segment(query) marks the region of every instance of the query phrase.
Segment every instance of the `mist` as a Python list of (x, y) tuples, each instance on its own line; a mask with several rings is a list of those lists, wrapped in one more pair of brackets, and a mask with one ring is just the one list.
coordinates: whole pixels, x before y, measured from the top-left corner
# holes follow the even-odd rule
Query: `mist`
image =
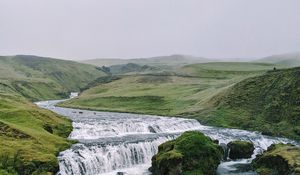
[(183, 54), (213, 58), (253, 59), (275, 54), (299, 51), (300, 43), (300, 1), (296, 0), (203, 0), (150, 0), (111, 0), (107, 1), (101, 0), (79, 0), (75, 1), (69, 0), (53, 0), (49, 1), (31, 0), (24, 1), (20, 0), (0, 0), (0, 55), (31, 54), (58, 58), (80, 60), (96, 58), (136, 58), (175, 54)]

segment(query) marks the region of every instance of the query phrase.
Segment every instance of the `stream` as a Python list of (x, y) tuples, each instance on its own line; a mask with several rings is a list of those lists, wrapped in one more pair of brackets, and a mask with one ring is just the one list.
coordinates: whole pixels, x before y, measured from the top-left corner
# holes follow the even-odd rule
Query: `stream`
[(291, 143), (296, 145), (300, 145), (300, 143), (284, 138), (272, 137), (263, 135), (257, 132), (252, 132), (243, 130), (220, 128), (201, 125), (197, 120), (180, 118), (125, 113), (103, 112), (76, 109), (57, 107), (54, 105), (64, 100), (55, 100), (51, 101), (44, 101), (35, 103), (40, 107), (45, 108), (67, 117), (73, 121), (73, 130), (68, 139), (80, 141), (72, 146), (71, 148), (60, 153), (58, 157), (60, 170), (58, 175), (96, 175), (100, 174), (111, 175), (151, 175), (148, 169), (151, 165), (151, 159), (153, 155), (157, 153), (160, 144), (177, 137), (185, 131), (192, 130), (196, 130), (201, 132), (213, 139), (219, 140), (219, 144), (223, 145), (233, 140), (239, 140), (250, 141), (254, 143), (255, 149), (254, 153), (250, 159), (242, 159), (234, 161), (232, 160), (224, 161), (218, 166), (217, 175), (255, 175), (256, 173), (252, 171), (249, 164), (253, 158), (274, 143)]

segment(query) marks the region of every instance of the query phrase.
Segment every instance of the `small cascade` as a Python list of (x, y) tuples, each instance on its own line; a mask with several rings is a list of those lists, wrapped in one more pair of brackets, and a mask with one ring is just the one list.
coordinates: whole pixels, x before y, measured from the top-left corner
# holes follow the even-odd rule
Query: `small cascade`
[[(49, 109), (57, 113), (65, 116), (69, 118), (73, 121), (73, 130), (69, 137), (71, 139), (79, 140), (80, 143), (74, 145), (69, 149), (60, 153), (59, 157), (60, 175), (96, 175), (100, 174), (113, 175), (124, 173), (130, 175), (150, 174), (147, 170), (151, 165), (151, 159), (153, 155), (157, 153), (158, 146), (168, 140), (173, 139), (185, 131), (192, 130), (200, 131), (214, 140), (218, 140), (220, 145), (224, 147), (225, 151), (224, 160), (219, 166), (217, 172), (218, 175), (231, 175), (235, 174), (252, 175), (257, 174), (249, 169), (249, 164), (257, 155), (265, 150), (273, 143), (291, 143), (295, 145), (300, 145), (298, 142), (283, 138), (265, 136), (257, 132), (253, 132), (242, 130), (211, 127), (201, 125), (198, 121), (191, 119), (178, 118), (122, 113), (100, 112), (56, 107), (53, 105), (64, 100), (51, 101), (37, 102), (36, 104), (43, 108)], [(250, 159), (230, 160), (228, 157), (229, 151), (226, 145), (233, 140), (251, 141), (255, 147), (254, 153)]]
[(105, 137), (118, 137), (135, 134), (175, 133), (182, 132), (189, 130), (197, 130), (203, 128), (201, 124), (195, 120), (191, 119), (185, 119), (165, 117), (153, 116), (148, 116), (135, 114), (113, 113), (102, 112), (92, 113), (85, 111), (82, 113), (77, 112), (72, 114), (73, 124), (73, 131), (70, 136), (71, 139), (76, 139), (80, 140), (87, 139), (97, 139)]
[(98, 145), (93, 145), (77, 144), (72, 146), (72, 148), (60, 153), (59, 157), (58, 157), (60, 165), (60, 175), (94, 175), (132, 167), (136, 165), (147, 164), (151, 164), (151, 159), (153, 155), (157, 153), (159, 145), (174, 137), (163, 137), (150, 141), (135, 143), (125, 143), (117, 145), (108, 145), (104, 146)]

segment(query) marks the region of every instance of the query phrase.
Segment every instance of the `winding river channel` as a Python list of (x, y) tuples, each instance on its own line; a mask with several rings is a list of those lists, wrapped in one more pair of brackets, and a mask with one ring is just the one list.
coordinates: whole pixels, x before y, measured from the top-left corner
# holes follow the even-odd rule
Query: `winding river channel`
[(73, 121), (73, 130), (68, 139), (77, 140), (80, 142), (73, 145), (71, 148), (60, 153), (58, 157), (60, 170), (59, 175), (96, 175), (100, 174), (111, 175), (145, 175), (152, 174), (147, 170), (151, 165), (151, 157), (158, 152), (158, 146), (162, 143), (175, 138), (185, 131), (192, 130), (200, 131), (213, 139), (217, 139), (222, 146), (233, 140), (242, 140), (254, 142), (255, 147), (255, 152), (251, 159), (243, 159), (234, 161), (230, 160), (222, 162), (219, 166), (217, 172), (218, 175), (234, 175), (238, 174), (249, 175), (257, 174), (251, 170), (249, 164), (256, 155), (264, 150), (273, 143), (290, 143), (300, 145), (299, 143), (294, 141), (283, 138), (264, 136), (257, 132), (253, 132), (242, 130), (211, 127), (202, 125), (196, 120), (190, 119), (144, 115), (125, 113), (103, 112), (56, 107), (54, 105), (63, 100), (56, 100), (52, 101), (44, 101), (35, 103), (39, 106), (53, 111), (69, 118)]

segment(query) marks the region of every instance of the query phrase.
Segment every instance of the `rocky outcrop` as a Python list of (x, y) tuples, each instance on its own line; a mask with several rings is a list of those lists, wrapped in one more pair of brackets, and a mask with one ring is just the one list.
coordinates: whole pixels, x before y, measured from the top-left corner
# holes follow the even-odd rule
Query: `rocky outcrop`
[(158, 154), (154, 155), (152, 159), (152, 166), (149, 170), (151, 171), (153, 175), (170, 175), (193, 174), (200, 174), (210, 175), (215, 174), (217, 167), (222, 159), (223, 155), (223, 149), (217, 144), (213, 142), (210, 138), (199, 132), (193, 131), (189, 131), (184, 133), (179, 137), (175, 140), (169, 141), (160, 145), (159, 148)]
[(300, 148), (292, 145), (290, 144), (284, 145), (286, 144), (273, 144), (261, 155), (259, 155), (253, 160), (252, 165), (255, 170), (261, 175), (295, 175), (300, 174)]
[(232, 141), (227, 144), (229, 151), (229, 158), (232, 159), (238, 159), (247, 158), (251, 158), (252, 155), (255, 148), (254, 147), (253, 143), (244, 141)]

